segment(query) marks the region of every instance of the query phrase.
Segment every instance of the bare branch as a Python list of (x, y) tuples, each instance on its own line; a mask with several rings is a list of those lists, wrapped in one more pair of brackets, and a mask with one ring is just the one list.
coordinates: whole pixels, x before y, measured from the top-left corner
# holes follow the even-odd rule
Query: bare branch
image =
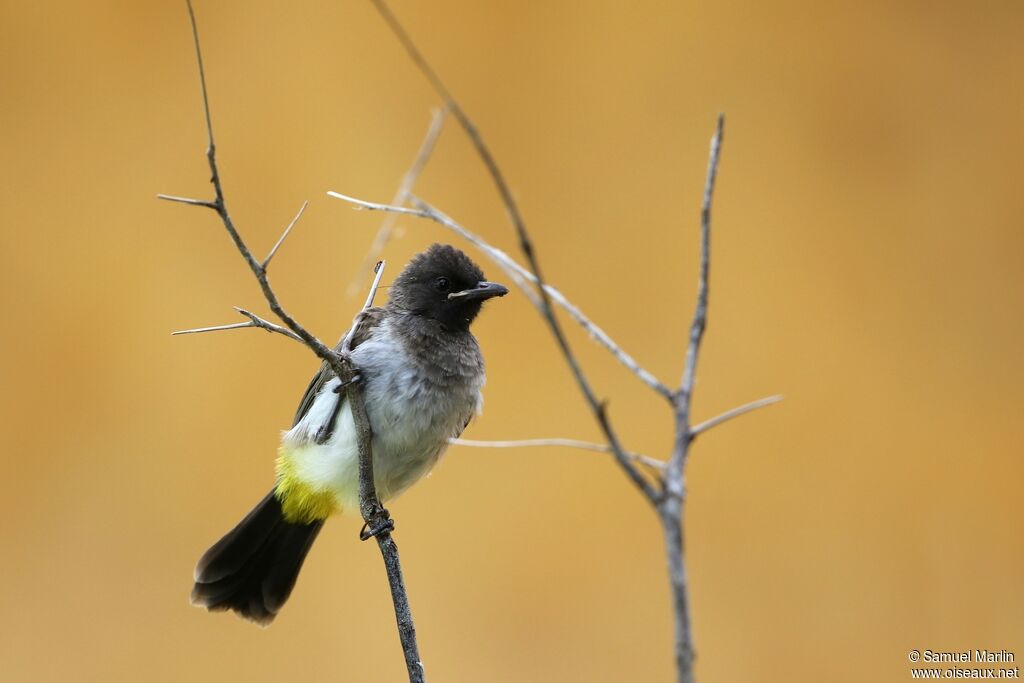
[(724, 116), (719, 114), (715, 135), (712, 138), (701, 212), (701, 250), (699, 283), (697, 301), (692, 322), (684, 369), (679, 391), (684, 402), (689, 404), (695, 379), (697, 358), (707, 319), (709, 268), (710, 264), (710, 238), (711, 208), (724, 129)]
[(353, 204), (358, 209), (364, 209), (372, 211), (383, 211), (392, 213), (409, 215), (420, 217), (428, 217), (423, 211), (416, 209), (408, 208), (395, 205), (382, 204), (368, 201), (345, 195), (335, 191), (327, 191), (327, 195), (344, 201)]
[(526, 280), (533, 276), (502, 251), (490, 245), (476, 234), (466, 229), (442, 213), (410, 194), (407, 199), (415, 202), (418, 208), (410, 208), (376, 203), (363, 200), (332, 191), (327, 191), (328, 195), (352, 204), (358, 210), (381, 211), (394, 214), (408, 215), (431, 220), (451, 230), (481, 250), (507, 274), (516, 286), (520, 288), (531, 300), (536, 305), (540, 305), (539, 300), (531, 288), (526, 284)]
[[(397, 206), (404, 204), (432, 154), (445, 122), (446, 110), (439, 107), (433, 111), (429, 127), (413, 162), (404, 176), (391, 204)], [(370, 269), (370, 265), (379, 257), (393, 234), (398, 219), (395, 214), (390, 214), (382, 221), (369, 250), (348, 289), (348, 295), (352, 296), (359, 285), (365, 278)]]
[[(543, 314), (543, 306), (533, 289), (527, 286), (526, 281), (538, 286), (539, 282), (537, 277), (501, 250), (494, 247), (479, 236), (465, 228), (434, 207), (414, 196), (409, 200), (430, 219), (452, 230), (477, 247), (511, 277), (515, 285), (526, 294), (533, 304)], [(671, 397), (672, 391), (644, 368), (600, 327), (588, 317), (559, 290), (552, 285), (544, 283), (541, 288), (551, 299), (570, 315), (573, 320), (582, 327), (589, 337), (607, 350), (619, 362), (650, 388), (665, 397)]]
[[(530, 300), (542, 312), (542, 303), (534, 290), (527, 283), (536, 284), (537, 280), (535, 276), (503, 251), (491, 245), (482, 238), (455, 221), (441, 211), (412, 195), (407, 198), (418, 208), (411, 208), (375, 203), (330, 191), (328, 195), (352, 204), (361, 209), (413, 216), (431, 220), (447, 228), (475, 246), (506, 273), (512, 281)], [(671, 397), (672, 391), (638, 363), (635, 359), (620, 347), (607, 333), (589, 318), (559, 290), (550, 284), (545, 284), (544, 288), (553, 301), (565, 310), (575, 322), (581, 326), (593, 340), (610, 352), (620, 363), (651, 388), (666, 397)]]
[[(200, 200), (168, 199), (212, 208), (217, 213), (234, 244), (256, 278), (273, 313), (318, 356), (338, 372), (343, 364), (341, 357), (304, 328), (283, 309), (268, 281), (265, 268), (257, 261), (237, 230), (227, 208), (217, 165), (214, 139), (205, 74), (196, 20), (191, 0), (187, 1), (199, 73), (208, 137), (207, 159), (215, 192), (215, 198), (212, 202)], [(165, 194), (160, 197), (168, 198)]]
[(724, 117), (719, 114), (715, 133), (712, 137), (707, 174), (701, 212), (701, 250), (697, 299), (691, 324), (684, 368), (680, 387), (674, 396), (677, 434), (672, 456), (669, 462), (668, 494), (680, 498), (683, 494), (683, 472), (689, 444), (693, 437), (690, 427), (690, 409), (696, 373), (696, 367), (700, 346), (706, 326), (709, 284), (710, 254), (711, 205), (724, 129)]
[(519, 246), (536, 281), (542, 313), (588, 405), (594, 414), (621, 468), (657, 509), (663, 527), (676, 626), (676, 664), (679, 683), (692, 683), (694, 657), (688, 599), (688, 586), (683, 549), (682, 506), (685, 487), (683, 476), (688, 448), (692, 440), (689, 415), (699, 346), (706, 323), (709, 258), (710, 208), (722, 137), (723, 121), (721, 115), (713, 141), (702, 210), (702, 248), (700, 286), (681, 387), (677, 392), (664, 394), (673, 404), (676, 417), (676, 440), (667, 469), (663, 495), (646, 484), (622, 448), (607, 418), (604, 404), (598, 400), (571, 349), (551, 306), (551, 296), (547, 289), (525, 225), (513, 196), (489, 149), (483, 141), (475, 126), (458, 105), (443, 83), (416, 47), (383, 0), (371, 0), (418, 67), (443, 99), (470, 139), (497, 188), (519, 240)]
[(470, 139), (493, 181), (499, 193), (518, 237), (520, 248), (525, 257), (530, 270), (535, 277), (541, 304), (541, 311), (588, 405), (592, 411), (607, 440), (616, 460), (626, 475), (641, 491), (652, 504), (658, 500), (659, 494), (640, 473), (625, 453), (608, 419), (602, 404), (596, 397), (571, 348), (551, 305), (550, 295), (544, 286), (545, 281), (518, 206), (493, 156), (472, 122), (459, 105), (436, 73), (422, 55), (383, 0), (371, 0), (414, 62), (429, 81)]
[[(404, 47), (415, 64), (423, 73), (465, 131), (490, 175), (507, 211), (537, 288), (540, 310), (575, 377), (580, 390), (599, 423), (618, 462), (629, 478), (639, 487), (658, 512), (663, 527), (676, 627), (676, 662), (679, 683), (692, 683), (694, 654), (690, 620), (682, 522), (685, 487), (684, 475), (688, 449), (695, 435), (690, 425), (690, 414), (698, 354), (707, 319), (711, 205), (725, 121), (720, 115), (712, 142), (701, 214), (701, 254), (698, 298), (690, 333), (682, 379), (678, 391), (663, 391), (659, 383), (651, 386), (670, 401), (675, 411), (676, 440), (665, 473), (664, 490), (658, 493), (645, 486), (618, 441), (607, 418), (604, 404), (598, 400), (571, 350), (552, 308), (552, 295), (545, 285), (535, 253), (516, 201), (493, 156), (472, 122), (460, 107), (383, 0), (371, 0)], [(437, 221), (439, 212), (430, 212), (433, 219)], [(714, 425), (729, 417), (715, 418)], [(645, 378), (634, 368), (635, 375)]]
[(381, 279), (385, 268), (385, 261), (382, 260), (377, 262), (374, 268), (374, 277), (363, 307), (354, 319), (350, 328), (345, 334), (339, 343), (338, 348), (340, 353), (347, 356), (352, 350), (351, 346), (354, 333), (361, 323), (368, 311), (372, 306)]
[(776, 395), (764, 398), (742, 405), (696, 425), (690, 429), (691, 436), (695, 438), (698, 435), (714, 427), (727, 421), (763, 407), (775, 404), (783, 400), (783, 396), (779, 395)]
[(255, 323), (251, 322), (246, 322), (200, 328), (194, 328), (171, 332), (172, 336), (220, 331), (256, 327)]
[[(208, 144), (210, 148), (214, 148), (214, 138), (206, 83), (204, 66), (201, 51), (196, 18), (191, 0), (186, 0), (189, 14), (200, 80), (201, 89), (203, 101), (203, 108), (208, 136)], [(221, 195), (218, 188), (218, 196)]]
[[(451, 445), (484, 448), (554, 447), (565, 447), (604, 453), (612, 453), (611, 448), (606, 444), (601, 444), (566, 438), (544, 438), (517, 440), (476, 440), (459, 438), (448, 440)], [(645, 455), (630, 452), (626, 454), (634, 460), (659, 471), (665, 468), (664, 462)]]
[(163, 194), (157, 194), (157, 198), (163, 200), (191, 205), (200, 206), (213, 209), (216, 209), (216, 204), (208, 200), (204, 200)]
[[(424, 57), (403, 27), (383, 0), (371, 0), (384, 20), (402, 45), (413, 62), (424, 75), (438, 95), (466, 133), (495, 183), (500, 195), (521, 240), (525, 237), (524, 228), (517, 204), (494, 159), (472, 121), (457, 102), (438, 75)], [(527, 256), (527, 260), (533, 265), (532, 250)]]
[[(639, 372), (639, 366), (631, 367), (634, 373), (671, 402), (675, 413), (676, 438), (670, 459), (666, 467), (662, 491), (655, 491), (645, 484), (618, 441), (608, 420), (603, 402), (599, 402), (571, 349), (552, 308), (553, 295), (545, 284), (530, 238), (514, 197), (490, 151), (472, 122), (455, 100), (383, 0), (371, 0), (410, 56), (463, 128), (491, 177), (515, 230), (531, 276), (527, 278), (536, 284), (538, 306), (578, 384), (580, 390), (598, 422), (619, 465), (657, 510), (663, 528), (675, 622), (675, 651), (678, 683), (692, 683), (694, 655), (690, 618), (682, 520), (685, 491), (684, 471), (689, 447), (697, 432), (691, 429), (690, 415), (698, 355), (707, 319), (711, 208), (725, 121), (720, 115), (712, 142), (701, 213), (701, 258), (697, 303), (691, 326), (683, 373), (679, 389), (673, 392)], [(441, 219), (442, 215), (435, 210), (425, 211), (426, 216), (466, 236), (463, 232)], [(753, 407), (711, 420), (700, 427), (706, 429)], [(493, 260), (496, 250), (485, 251)], [(504, 264), (505, 269), (514, 270), (513, 266)]]
[(288, 329), (270, 322), (242, 308), (236, 307), (234, 309), (244, 316), (249, 318), (252, 326), (271, 332), (283, 335), (301, 343), (304, 343), (300, 336)]
[[(214, 137), (197, 24), (191, 0), (187, 0), (198, 66), (208, 138), (207, 157), (216, 198), (211, 202), (187, 201), (183, 203), (197, 204), (215, 210), (236, 247), (257, 280), (270, 309), (288, 328), (281, 333), (294, 335), (330, 366), (346, 388), (346, 397), (351, 410), (358, 437), (360, 510), (371, 533), (376, 539), (386, 567), (401, 642), (411, 683), (422, 683), (424, 675), (397, 549), (390, 532), (393, 526), (388, 513), (379, 502), (374, 487), (371, 427), (363, 399), (361, 384), (353, 380), (357, 374), (348, 359), (325, 345), (310, 333), (285, 311), (268, 281), (266, 265), (284, 239), (279, 240), (264, 263), (257, 262), (237, 230), (227, 209), (216, 160)], [(274, 331), (284, 330), (246, 311), (239, 309), (255, 325)], [(180, 197), (171, 201), (183, 201)]]
[(685, 492), (685, 466), (694, 434), (690, 426), (690, 414), (697, 360), (707, 318), (710, 253), (711, 204), (723, 135), (724, 117), (719, 114), (715, 133), (712, 139), (701, 216), (701, 250), (698, 292), (680, 388), (673, 397), (676, 434), (672, 454), (665, 472), (665, 495), (659, 508), (665, 542), (675, 623), (675, 651), (679, 683), (692, 683), (695, 654), (691, 624), (682, 521)]
[(218, 326), (191, 329), (173, 332), (172, 336), (188, 334), (202, 333), (247, 328), (258, 328), (263, 329), (269, 332), (281, 334), (294, 340), (304, 343), (300, 337), (290, 330), (270, 322), (244, 309), (238, 307), (234, 307), (237, 312), (246, 317), (249, 318), (249, 322), (230, 324)]
[(372, 307), (386, 264), (385, 260), (379, 260), (374, 267), (374, 278), (363, 307), (364, 311)]
[(261, 264), (263, 271), (267, 269), (271, 260), (277, 252), (280, 247), (304, 212), (308, 205), (308, 201), (304, 201), (298, 212), (286, 228), (281, 236), (272, 248)]

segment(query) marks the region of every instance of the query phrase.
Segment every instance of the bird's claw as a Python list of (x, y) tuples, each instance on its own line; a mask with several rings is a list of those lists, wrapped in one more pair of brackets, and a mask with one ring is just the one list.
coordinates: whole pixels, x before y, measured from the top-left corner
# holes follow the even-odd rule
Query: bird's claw
[(370, 522), (365, 522), (360, 532), (360, 540), (363, 541), (373, 538), (383, 533), (389, 533), (395, 529), (394, 522), (385, 508), (380, 507), (377, 512), (373, 517), (373, 526), (370, 528)]

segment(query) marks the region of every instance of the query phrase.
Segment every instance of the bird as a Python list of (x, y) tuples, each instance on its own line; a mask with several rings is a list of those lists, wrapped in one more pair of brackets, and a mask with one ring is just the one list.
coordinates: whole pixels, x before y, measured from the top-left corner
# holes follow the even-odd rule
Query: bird
[[(365, 309), (347, 335), (350, 358), (357, 371), (372, 432), (374, 483), (380, 501), (393, 499), (429, 472), (446, 449), (450, 438), (458, 437), (481, 408), (485, 371), (480, 345), (469, 329), (486, 300), (509, 293), (505, 286), (486, 280), (481, 269), (462, 251), (450, 245), (434, 244), (412, 258), (390, 287), (389, 301), (384, 306)], [(327, 518), (339, 512), (359, 510), (358, 439), (352, 413), (338, 377), (324, 362), (301, 398), (291, 428), (283, 432), (276, 462), (276, 478), (274, 488), (233, 528), (203, 554), (195, 569), (191, 603), (212, 611), (230, 611), (265, 628), (274, 620), (293, 590), (304, 560)]]

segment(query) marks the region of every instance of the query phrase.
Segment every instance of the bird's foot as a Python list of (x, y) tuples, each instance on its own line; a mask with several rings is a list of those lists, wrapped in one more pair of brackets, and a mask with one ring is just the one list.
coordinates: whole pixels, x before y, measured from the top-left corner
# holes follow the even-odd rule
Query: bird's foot
[(395, 525), (388, 511), (382, 506), (378, 505), (371, 515), (369, 521), (365, 522), (360, 532), (360, 540), (363, 541), (373, 538), (383, 533), (389, 533), (395, 529)]

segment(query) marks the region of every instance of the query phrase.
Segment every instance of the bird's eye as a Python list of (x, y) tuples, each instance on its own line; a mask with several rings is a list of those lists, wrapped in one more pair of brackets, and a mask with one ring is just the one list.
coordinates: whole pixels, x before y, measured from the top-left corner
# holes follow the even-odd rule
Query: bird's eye
[(437, 290), (441, 292), (445, 292), (449, 291), (450, 287), (450, 283), (447, 277), (438, 277), (435, 281), (435, 286)]

